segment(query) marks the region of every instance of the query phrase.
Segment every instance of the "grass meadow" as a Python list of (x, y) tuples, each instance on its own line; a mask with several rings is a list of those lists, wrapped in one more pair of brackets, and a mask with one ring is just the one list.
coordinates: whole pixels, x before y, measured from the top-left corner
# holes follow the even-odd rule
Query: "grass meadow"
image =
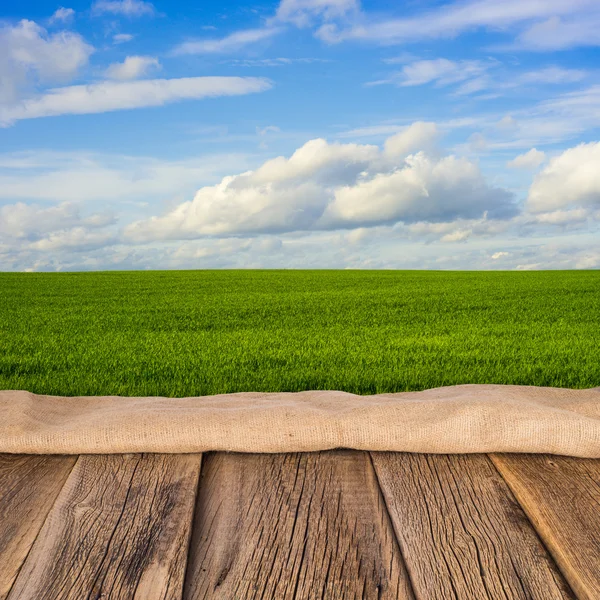
[(0, 389), (22, 389), (54, 395), (140, 395), (185, 396), (244, 391), (296, 391), (310, 389), (335, 389), (361, 394), (415, 390), (462, 383), (495, 383), (582, 388), (600, 386), (600, 271), (495, 272), (321, 271), (161, 271), (73, 273), (0, 273)]

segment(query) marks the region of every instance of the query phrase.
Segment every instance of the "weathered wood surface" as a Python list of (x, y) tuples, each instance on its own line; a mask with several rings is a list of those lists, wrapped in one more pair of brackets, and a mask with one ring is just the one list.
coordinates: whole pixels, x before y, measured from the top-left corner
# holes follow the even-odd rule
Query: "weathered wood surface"
[(434, 455), (375, 452), (371, 455), (417, 599), (430, 600), (470, 599), (503, 600), (523, 599), (542, 600), (573, 598), (571, 591), (528, 520), (488, 457), (484, 455)]
[(79, 458), (47, 518), (8, 596), (9, 600), (90, 599), (164, 600), (181, 598), (189, 538), (201, 461), (201, 455), (138, 455), (87, 455)]
[(368, 454), (349, 451), (319, 453), (263, 455), (217, 454), (206, 456), (201, 481), (184, 594), (185, 599), (311, 599), (366, 599), (391, 600), (413, 598), (402, 560)]
[(579, 598), (585, 600), (600, 600), (600, 460), (582, 459), (558, 456), (538, 455), (497, 454), (490, 456), (534, 525)]
[(5, 599), (46, 517), (76, 461), (77, 457), (17, 455), (0, 454), (0, 600)]

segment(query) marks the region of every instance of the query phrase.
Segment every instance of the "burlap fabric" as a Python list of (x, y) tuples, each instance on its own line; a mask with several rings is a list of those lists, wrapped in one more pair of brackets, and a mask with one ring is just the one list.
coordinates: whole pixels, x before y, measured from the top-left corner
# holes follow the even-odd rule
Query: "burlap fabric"
[(98, 396), (70, 397), (38, 395), (23, 391), (0, 391), (0, 452), (42, 454), (115, 453), (145, 452), (182, 453), (211, 451), (272, 452), (315, 451), (336, 448), (441, 453), (514, 452), (548, 453), (600, 459), (600, 389), (577, 390), (521, 386), (485, 385), (461, 385), (424, 391), (362, 396), (336, 391), (311, 391), (292, 393), (240, 393), (187, 398)]

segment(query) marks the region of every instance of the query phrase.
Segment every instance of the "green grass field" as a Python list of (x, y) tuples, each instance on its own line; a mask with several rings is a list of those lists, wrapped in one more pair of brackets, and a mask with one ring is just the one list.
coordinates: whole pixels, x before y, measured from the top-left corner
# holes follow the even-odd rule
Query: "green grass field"
[(336, 389), (362, 394), (415, 390), (461, 383), (495, 383), (582, 388), (600, 386), (600, 271), (559, 272), (288, 271), (157, 271), (153, 272), (47, 273), (0, 273), (0, 389), (22, 389), (55, 395), (145, 395), (186, 396), (242, 391), (296, 391), (308, 389)]

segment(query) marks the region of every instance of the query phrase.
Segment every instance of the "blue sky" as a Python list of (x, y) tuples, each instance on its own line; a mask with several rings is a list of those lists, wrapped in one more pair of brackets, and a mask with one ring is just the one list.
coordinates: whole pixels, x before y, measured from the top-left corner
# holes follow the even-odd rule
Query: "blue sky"
[(490, 269), (600, 268), (600, 4), (595, 0), (407, 0), (284, 0), (264, 3), (102, 0), (58, 4), (41, 0), (1, 8), (0, 23), (0, 271), (205, 268), (360, 268)]

